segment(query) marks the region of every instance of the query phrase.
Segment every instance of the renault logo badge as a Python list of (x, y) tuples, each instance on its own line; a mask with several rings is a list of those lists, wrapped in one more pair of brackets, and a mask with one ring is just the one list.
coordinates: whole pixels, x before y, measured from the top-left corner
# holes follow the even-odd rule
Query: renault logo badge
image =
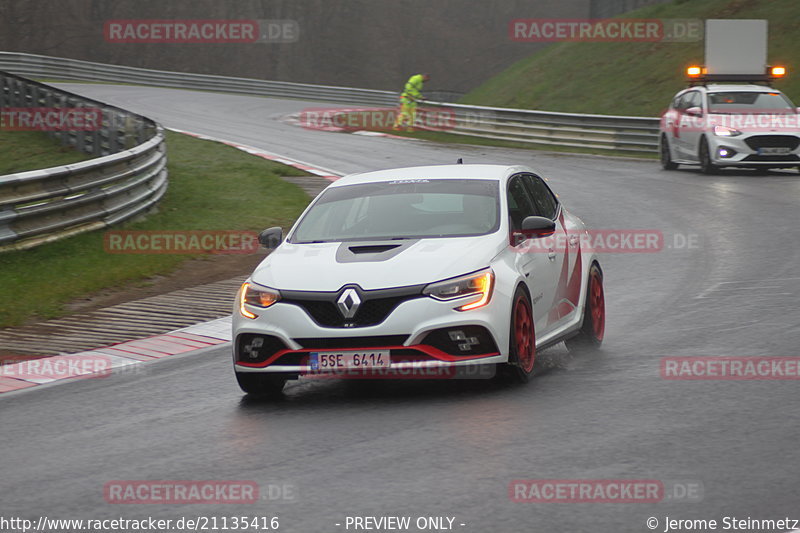
[(337, 306), (340, 312), (345, 319), (350, 319), (354, 317), (361, 304), (361, 300), (356, 290), (352, 288), (347, 288), (337, 300)]

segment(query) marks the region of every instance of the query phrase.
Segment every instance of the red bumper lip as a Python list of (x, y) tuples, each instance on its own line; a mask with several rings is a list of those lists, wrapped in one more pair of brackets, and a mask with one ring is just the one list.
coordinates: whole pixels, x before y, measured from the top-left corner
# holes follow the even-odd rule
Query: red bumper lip
[[(271, 365), (281, 357), (287, 354), (293, 354), (318, 352), (323, 351), (354, 351), (377, 350), (415, 350), (435, 360), (449, 363), (459, 361), (465, 361), (481, 359), (500, 355), (498, 351), (484, 354), (461, 356), (454, 356), (432, 346), (424, 344), (418, 344), (407, 346), (400, 345), (392, 346), (376, 346), (353, 348), (346, 347), (325, 349), (315, 348), (295, 350), (286, 349), (278, 351), (263, 362), (252, 363), (237, 361), (235, 365), (251, 368), (264, 368)], [(411, 358), (406, 361), (401, 362), (419, 362), (424, 360), (416, 360)]]

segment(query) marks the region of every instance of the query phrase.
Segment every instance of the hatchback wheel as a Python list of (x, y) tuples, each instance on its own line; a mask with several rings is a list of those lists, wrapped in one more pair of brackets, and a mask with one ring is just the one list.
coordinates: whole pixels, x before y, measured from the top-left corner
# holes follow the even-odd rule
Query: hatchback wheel
[(670, 149), (666, 135), (662, 134), (661, 138), (660, 147), (660, 159), (661, 165), (664, 170), (674, 170), (678, 168), (678, 164), (673, 161), (671, 157)]
[(514, 381), (524, 383), (528, 381), (533, 374), (536, 350), (535, 341), (535, 331), (532, 308), (529, 297), (522, 287), (518, 287), (514, 297), (511, 312), (509, 348), (509, 362), (502, 366), (502, 374)]
[(711, 161), (708, 143), (704, 137), (700, 143), (698, 155), (698, 160), (699, 158), (701, 168), (701, 172), (705, 174), (714, 174), (718, 172), (718, 167)]
[(570, 338), (565, 343), (570, 351), (577, 351), (589, 348), (597, 348), (602, 344), (605, 326), (605, 311), (604, 294), (602, 273), (597, 265), (593, 264), (590, 270), (584, 309), (583, 324), (577, 335)]

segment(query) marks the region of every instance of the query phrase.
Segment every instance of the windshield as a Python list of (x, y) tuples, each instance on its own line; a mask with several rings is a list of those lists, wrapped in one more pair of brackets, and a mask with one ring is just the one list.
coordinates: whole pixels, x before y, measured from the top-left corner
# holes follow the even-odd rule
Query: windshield
[(454, 179), (413, 179), (335, 187), (327, 189), (300, 221), (289, 241), (295, 243), (416, 238), (471, 236), (491, 233), (499, 229), (499, 186), (496, 180)]
[(796, 113), (795, 106), (782, 93), (776, 92), (717, 92), (708, 94), (709, 109), (711, 113), (761, 114), (768, 113)]

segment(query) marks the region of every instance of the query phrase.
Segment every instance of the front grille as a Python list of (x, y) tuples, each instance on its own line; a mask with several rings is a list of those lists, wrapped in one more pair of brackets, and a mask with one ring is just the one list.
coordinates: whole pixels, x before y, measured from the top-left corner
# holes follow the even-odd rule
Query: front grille
[(745, 139), (745, 142), (751, 149), (756, 150), (759, 148), (772, 147), (786, 147), (792, 150), (796, 149), (800, 143), (800, 137), (789, 135), (761, 135), (757, 136), (753, 136)]
[(796, 162), (800, 161), (800, 157), (794, 154), (787, 155), (749, 155), (742, 160), (744, 162)]
[(346, 320), (340, 312), (335, 301), (313, 300), (306, 301), (298, 300), (291, 301), (282, 300), (286, 303), (292, 303), (301, 307), (321, 326), (330, 327), (362, 327), (380, 324), (401, 302), (410, 298), (406, 297), (395, 297), (393, 298), (385, 298), (363, 301), (357, 313), (352, 319)]
[[(397, 306), (406, 301), (417, 298), (423, 297), (422, 292), (424, 285), (374, 290), (364, 290), (354, 285), (348, 285), (336, 292), (281, 291), (282, 303), (292, 304), (302, 308), (319, 326), (334, 328), (366, 327), (382, 323)], [(361, 302), (353, 318), (346, 319), (340, 311), (337, 305), (337, 301), (344, 291), (349, 288), (355, 289)]]
[(306, 349), (338, 349), (361, 348), (396, 346), (401, 346), (407, 339), (408, 335), (387, 335), (383, 336), (344, 337), (336, 338), (295, 338), (293, 340)]

